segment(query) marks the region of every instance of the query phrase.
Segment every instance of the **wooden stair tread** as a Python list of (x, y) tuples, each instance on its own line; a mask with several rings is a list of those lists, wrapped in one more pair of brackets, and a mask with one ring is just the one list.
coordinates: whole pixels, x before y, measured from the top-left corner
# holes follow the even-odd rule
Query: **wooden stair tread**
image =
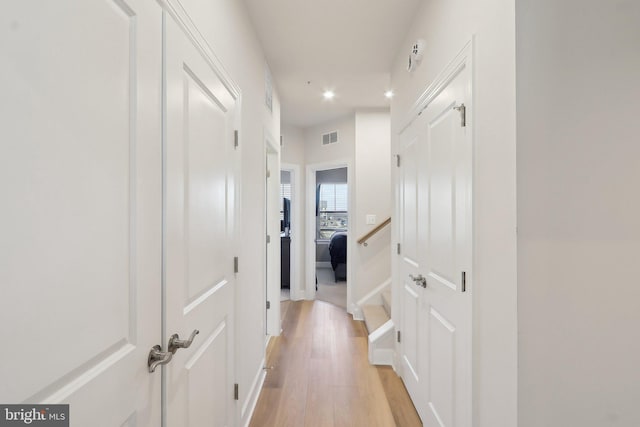
[(363, 315), (368, 332), (371, 333), (387, 322), (390, 318), (387, 312), (383, 306), (379, 305), (366, 305), (362, 307)]

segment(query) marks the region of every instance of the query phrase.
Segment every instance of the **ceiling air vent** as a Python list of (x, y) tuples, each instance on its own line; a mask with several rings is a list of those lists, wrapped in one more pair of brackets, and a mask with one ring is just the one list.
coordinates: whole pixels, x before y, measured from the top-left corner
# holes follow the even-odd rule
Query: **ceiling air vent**
[(322, 144), (325, 145), (332, 144), (338, 142), (338, 133), (337, 131), (333, 131), (322, 135)]

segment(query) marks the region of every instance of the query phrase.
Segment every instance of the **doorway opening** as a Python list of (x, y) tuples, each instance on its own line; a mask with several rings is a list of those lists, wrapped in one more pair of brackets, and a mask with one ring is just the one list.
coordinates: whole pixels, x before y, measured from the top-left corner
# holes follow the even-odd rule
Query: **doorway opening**
[(312, 262), (312, 270), (314, 274), (315, 292), (315, 298), (338, 306), (347, 309), (348, 276), (350, 271), (348, 267), (349, 235), (350, 200), (349, 193), (349, 168), (343, 165), (335, 166), (318, 168), (313, 172), (314, 184), (314, 190), (312, 194), (315, 200), (311, 211), (313, 226), (313, 238), (314, 246)]
[(280, 174), (280, 234), (281, 256), (281, 278), (280, 282), (281, 290), (281, 301), (287, 301), (291, 299), (292, 278), (291, 269), (292, 265), (291, 260), (292, 238), (292, 223), (291, 219), (292, 213), (292, 171), (281, 169)]

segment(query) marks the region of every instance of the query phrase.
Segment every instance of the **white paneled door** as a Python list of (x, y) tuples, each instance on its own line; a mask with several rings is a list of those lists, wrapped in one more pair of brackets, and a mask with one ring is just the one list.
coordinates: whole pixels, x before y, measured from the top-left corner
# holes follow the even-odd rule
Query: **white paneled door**
[(175, 333), (182, 340), (188, 340), (197, 329), (191, 347), (177, 350), (171, 362), (164, 367), (167, 380), (164, 392), (167, 426), (197, 427), (202, 426), (234, 426), (233, 365), (233, 329), (235, 296), (233, 223), (235, 198), (234, 166), (235, 162), (234, 134), (236, 99), (215, 71), (214, 67), (168, 14), (165, 20), (166, 50), (165, 62), (166, 76), (165, 225), (165, 298), (166, 340)]
[(0, 334), (5, 344), (0, 356), (0, 403), (69, 403), (72, 426), (160, 426), (161, 376), (148, 373), (147, 358), (150, 348), (161, 341), (161, 155), (161, 60), (162, 11), (155, 2), (136, 0), (5, 1), (0, 19), (0, 193), (3, 202), (0, 211)]
[[(62, 0), (31, 2), (14, 1), (4, 8), (0, 21), (0, 125), (2, 154), (0, 158), (0, 237), (0, 334), (7, 344), (0, 357), (0, 403), (69, 403), (71, 426), (234, 426), (233, 383), (234, 234), (236, 157), (234, 142), (237, 96), (230, 83), (215, 72), (220, 69), (198, 48), (206, 44), (193, 41), (156, 2), (143, 0)], [(169, 363), (151, 374), (147, 365), (150, 349), (157, 344), (166, 352), (174, 334), (175, 353)]]
[(402, 252), (401, 256), (402, 318), (403, 337), (402, 348), (403, 378), (425, 425), (445, 427), (467, 427), (471, 425), (471, 360), (472, 194), (472, 143), (469, 112), (470, 96), (470, 71), (463, 65), (448, 79), (422, 112), (402, 134), (400, 197)]

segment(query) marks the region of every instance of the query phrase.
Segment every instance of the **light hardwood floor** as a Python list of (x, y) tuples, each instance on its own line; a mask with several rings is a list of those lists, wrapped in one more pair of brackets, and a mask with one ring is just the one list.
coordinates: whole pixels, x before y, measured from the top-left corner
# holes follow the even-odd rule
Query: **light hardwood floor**
[(347, 298), (346, 294), (347, 282), (343, 281), (336, 282), (334, 271), (330, 268), (316, 268), (317, 288), (315, 299), (333, 304), (343, 308), (345, 311), (347, 306), (346, 302)]
[(267, 353), (267, 375), (250, 426), (255, 427), (309, 427), (313, 426), (332, 427), (352, 426), (409, 427), (422, 425), (403, 384), (391, 368), (371, 366), (367, 359), (367, 336), (363, 322), (355, 321), (342, 308), (320, 301), (286, 302), (283, 312), (283, 332), (280, 337), (271, 340)]

